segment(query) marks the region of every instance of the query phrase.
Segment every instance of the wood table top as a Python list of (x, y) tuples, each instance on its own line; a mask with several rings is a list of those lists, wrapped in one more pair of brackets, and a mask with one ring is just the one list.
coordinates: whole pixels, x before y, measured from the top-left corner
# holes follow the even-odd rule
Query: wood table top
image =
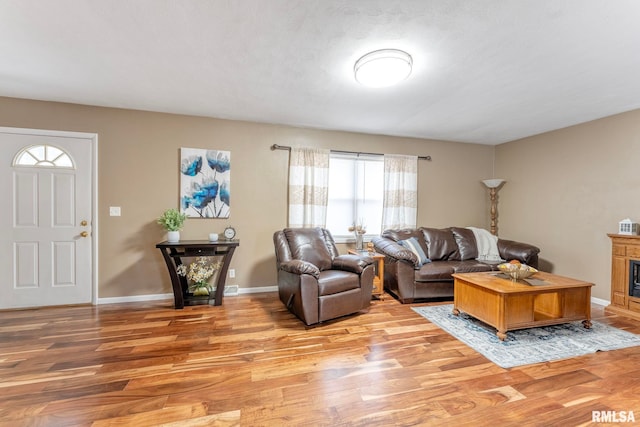
[(594, 284), (580, 280), (539, 271), (527, 279), (515, 281), (500, 272), (493, 271), (491, 272), (463, 273), (452, 274), (454, 278), (486, 288), (498, 293), (538, 293), (576, 287), (594, 286)]

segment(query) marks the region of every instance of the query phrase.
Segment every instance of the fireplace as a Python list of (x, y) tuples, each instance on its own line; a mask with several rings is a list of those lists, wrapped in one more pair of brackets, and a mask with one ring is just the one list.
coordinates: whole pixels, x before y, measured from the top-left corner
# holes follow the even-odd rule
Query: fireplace
[(640, 260), (629, 260), (629, 296), (636, 297), (640, 297)]

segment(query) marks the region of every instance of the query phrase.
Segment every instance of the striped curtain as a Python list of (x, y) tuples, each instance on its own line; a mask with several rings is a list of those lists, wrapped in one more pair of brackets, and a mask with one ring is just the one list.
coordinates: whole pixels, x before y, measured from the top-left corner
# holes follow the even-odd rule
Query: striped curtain
[(289, 179), (289, 227), (325, 227), (328, 198), (329, 174), (329, 150), (314, 148), (298, 148), (292, 147), (290, 154)]
[(384, 154), (384, 170), (383, 207), (382, 230), (390, 229), (409, 228), (415, 228), (417, 220), (417, 156), (395, 155), (390, 155)]

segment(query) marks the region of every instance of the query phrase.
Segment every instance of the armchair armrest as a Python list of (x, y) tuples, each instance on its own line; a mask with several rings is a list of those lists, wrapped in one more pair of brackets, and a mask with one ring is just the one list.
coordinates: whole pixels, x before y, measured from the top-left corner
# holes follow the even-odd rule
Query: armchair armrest
[(538, 254), (540, 250), (538, 247), (525, 243), (508, 240), (498, 239), (497, 244), (499, 253), (502, 258), (506, 260), (517, 259), (535, 268), (538, 268)]
[(284, 271), (294, 274), (302, 275), (303, 274), (308, 274), (318, 279), (320, 274), (318, 267), (308, 262), (300, 260), (291, 260), (284, 262), (280, 263), (279, 268)]
[(334, 269), (352, 272), (360, 275), (366, 266), (373, 264), (373, 259), (367, 256), (363, 256), (352, 254), (347, 254), (343, 255), (340, 255), (334, 258), (332, 264), (332, 269)]
[(399, 260), (408, 262), (415, 266), (419, 266), (419, 261), (417, 256), (412, 251), (407, 249), (391, 239), (383, 237), (374, 237), (372, 241), (377, 252), (389, 257)]

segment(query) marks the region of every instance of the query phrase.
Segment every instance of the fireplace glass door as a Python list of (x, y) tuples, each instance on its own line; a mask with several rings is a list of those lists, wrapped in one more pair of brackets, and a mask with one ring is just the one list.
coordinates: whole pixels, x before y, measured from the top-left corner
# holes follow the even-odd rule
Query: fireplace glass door
[(629, 296), (636, 297), (640, 298), (640, 261), (636, 260), (630, 260), (629, 271)]

